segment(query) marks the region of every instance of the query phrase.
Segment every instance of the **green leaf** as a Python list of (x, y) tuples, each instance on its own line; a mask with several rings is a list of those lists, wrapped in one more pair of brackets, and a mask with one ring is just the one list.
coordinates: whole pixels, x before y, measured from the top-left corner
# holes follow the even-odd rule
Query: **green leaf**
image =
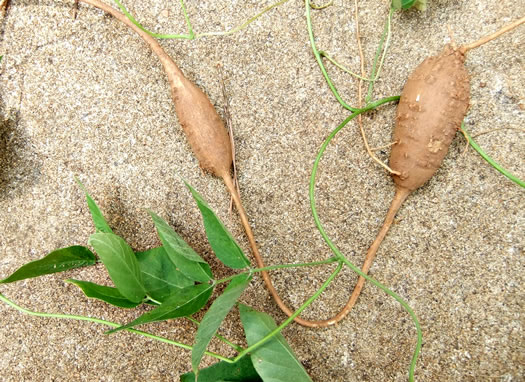
[(182, 238), (161, 218), (153, 212), (149, 211), (157, 230), (160, 239), (170, 259), (185, 276), (193, 280), (200, 282), (207, 282), (212, 279), (211, 275), (211, 271), (208, 265)]
[(111, 233), (97, 233), (90, 236), (89, 240), (89, 244), (94, 247), (97, 253), (107, 269), (110, 277), (121, 294), (129, 300), (133, 302), (141, 302), (146, 293), (143, 282), (143, 280), (138, 261), (133, 251), (125, 241), (120, 237)]
[(416, 0), (415, 4), (414, 2), (414, 7), (420, 11), (422, 11), (426, 10), (427, 4), (427, 0)]
[[(282, 335), (279, 333), (268, 341), (251, 352), (251, 358), (255, 368), (264, 381), (281, 382), (310, 382), (312, 381)], [(239, 308), (241, 319), (246, 335), (247, 341), (250, 346), (255, 344), (277, 327), (272, 317), (264, 313), (259, 312), (245, 305), (240, 304)]]
[(142, 315), (130, 323), (109, 331), (107, 333), (113, 333), (124, 329), (143, 324), (153, 322), (166, 320), (181, 317), (188, 316), (198, 311), (206, 304), (212, 293), (214, 285), (209, 284), (199, 284), (181, 289), (178, 293), (171, 296), (156, 308)]
[(21, 267), (8, 277), (0, 281), (0, 283), (8, 283), (21, 280), (64, 271), (75, 268), (92, 265), (96, 264), (96, 257), (88, 248), (81, 246), (71, 246), (53, 251), (43, 258), (26, 264)]
[(147, 295), (158, 301), (162, 302), (171, 295), (183, 288), (194, 285), (193, 281), (189, 279), (180, 272), (169, 258), (163, 247), (159, 247), (143, 252), (136, 253), (143, 279)]
[(93, 223), (97, 232), (112, 233), (111, 229), (100, 210), (94, 200), (92, 199), (84, 185), (81, 183), (79, 179), (76, 179), (77, 182), (82, 191), (85, 193), (87, 204), (92, 216)]
[(187, 182), (186, 185), (191, 192), (201, 212), (208, 240), (217, 257), (226, 265), (232, 268), (237, 269), (244, 268), (250, 264), (250, 263), (233, 237), (206, 202)]
[(251, 279), (251, 275), (247, 274), (239, 274), (233, 278), (222, 294), (215, 300), (203, 318), (198, 328), (194, 345), (192, 351), (192, 369), (197, 374), (198, 367), (208, 345), (226, 316), (249, 283)]
[[(262, 380), (259, 376), (254, 368), (251, 360), (249, 356), (245, 356), (235, 363), (231, 363), (223, 361), (216, 363), (211, 366), (201, 370), (199, 370), (199, 377), (198, 382), (218, 382), (222, 381), (235, 382), (262, 382)], [(195, 382), (195, 374), (192, 372), (180, 376), (180, 382)]]
[(65, 281), (71, 283), (81, 288), (81, 289), (87, 297), (96, 299), (101, 300), (115, 306), (123, 308), (132, 308), (136, 307), (140, 303), (132, 302), (127, 299), (119, 292), (117, 288), (106, 286), (99, 285), (91, 282), (84, 281), (72, 279), (69, 279)]
[(402, 9), (407, 9), (413, 6), (416, 1), (418, 0), (393, 0), (392, 3), (393, 8), (397, 10)]

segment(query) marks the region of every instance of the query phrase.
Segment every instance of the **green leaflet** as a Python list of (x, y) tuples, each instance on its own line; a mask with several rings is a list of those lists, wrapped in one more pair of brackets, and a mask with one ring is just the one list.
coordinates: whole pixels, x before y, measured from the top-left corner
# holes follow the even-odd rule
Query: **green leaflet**
[(206, 202), (187, 182), (186, 185), (191, 192), (201, 212), (208, 240), (217, 257), (226, 265), (231, 268), (238, 269), (247, 267), (250, 263), (233, 237)]
[(426, 10), (427, 4), (427, 0), (393, 0), (392, 3), (392, 7), (397, 10), (402, 9), (408, 9), (412, 7), (414, 7), (419, 10), (422, 11)]
[(81, 180), (76, 179), (77, 182), (82, 191), (85, 193), (87, 204), (92, 216), (93, 223), (97, 232), (112, 233), (112, 231), (100, 210), (94, 200), (92, 199), (84, 185), (79, 181)]
[(149, 211), (157, 230), (160, 239), (170, 259), (185, 276), (193, 280), (200, 282), (207, 282), (212, 279), (211, 271), (208, 265), (165, 221), (153, 212)]
[(12, 274), (6, 278), (0, 281), (0, 283), (8, 283), (21, 280), (64, 271), (75, 268), (92, 265), (96, 264), (96, 257), (88, 248), (81, 246), (71, 246), (53, 251), (43, 258), (38, 260), (33, 261), (24, 265), (18, 269)]
[(89, 237), (89, 244), (95, 248), (95, 250), (104, 264), (113, 282), (121, 294), (129, 300), (133, 302), (141, 302), (146, 294), (138, 261), (133, 251), (125, 241), (120, 237), (111, 233), (95, 233)]
[(203, 318), (197, 332), (194, 345), (192, 351), (192, 370), (198, 375), (198, 367), (208, 345), (212, 338), (227, 315), (251, 280), (251, 275), (247, 274), (239, 274), (233, 278), (222, 294), (215, 300)]
[(398, 10), (401, 9), (405, 9), (409, 8), (413, 5), (416, 0), (392, 0), (392, 6), (393, 8)]
[[(264, 381), (281, 382), (313, 382), (310, 378), (286, 341), (282, 335), (279, 333), (265, 343), (254, 350), (251, 354), (251, 359), (255, 368)], [(274, 321), (269, 315), (257, 311), (245, 305), (240, 304), (239, 308), (241, 319), (246, 335), (248, 345), (253, 345), (265, 337), (266, 335), (277, 327)]]
[(156, 308), (142, 315), (133, 321), (125, 325), (107, 332), (109, 334), (128, 328), (147, 323), (188, 316), (198, 311), (204, 306), (210, 297), (214, 286), (209, 284), (200, 284), (184, 288), (164, 301), (163, 303)]
[[(199, 370), (199, 377), (198, 382), (217, 382), (221, 381), (236, 382), (261, 382), (263, 381), (259, 376), (254, 368), (251, 360), (249, 356), (245, 356), (235, 363), (230, 363), (223, 361), (216, 363), (211, 366), (201, 370)], [(195, 374), (192, 372), (180, 376), (180, 382), (195, 382)]]
[(158, 301), (162, 302), (171, 295), (182, 288), (194, 285), (193, 281), (189, 279), (180, 272), (169, 258), (163, 247), (157, 247), (144, 252), (137, 252), (136, 255), (139, 265), (147, 295)]
[(72, 279), (64, 280), (79, 287), (84, 293), (88, 297), (97, 299), (108, 303), (115, 306), (123, 308), (133, 308), (140, 304), (139, 303), (131, 302), (120, 293), (117, 288), (99, 285), (91, 282), (84, 281)]

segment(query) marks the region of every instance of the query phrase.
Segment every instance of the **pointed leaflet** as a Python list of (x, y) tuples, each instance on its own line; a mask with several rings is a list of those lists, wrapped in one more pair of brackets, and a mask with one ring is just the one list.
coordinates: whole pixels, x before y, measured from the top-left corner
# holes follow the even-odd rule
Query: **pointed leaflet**
[(125, 241), (117, 235), (110, 233), (97, 233), (90, 236), (89, 243), (95, 250), (104, 264), (113, 282), (121, 294), (129, 300), (133, 302), (141, 302), (146, 293), (143, 283), (142, 275), (140, 271), (139, 264), (133, 251)]
[(224, 291), (213, 303), (203, 318), (197, 332), (194, 346), (192, 352), (192, 365), (193, 371), (197, 373), (198, 367), (206, 349), (209, 343), (224, 319), (251, 280), (250, 274), (239, 274), (232, 279), (230, 283)]
[(194, 285), (194, 282), (183, 275), (175, 266), (168, 256), (163, 247), (159, 247), (143, 252), (136, 253), (136, 257), (139, 263), (140, 269), (147, 295), (158, 301), (162, 302), (171, 295), (182, 288)]
[[(255, 368), (264, 381), (281, 382), (310, 382), (312, 381), (282, 335), (279, 333), (268, 341), (251, 352), (251, 358)], [(247, 341), (250, 346), (256, 343), (277, 327), (273, 319), (267, 314), (256, 311), (245, 305), (240, 304), (239, 308), (241, 319), (246, 335)]]
[(83, 184), (77, 178), (76, 180), (79, 186), (85, 194), (88, 207), (91, 213), (94, 225), (97, 232), (112, 233), (112, 231), (94, 200), (90, 196)]
[(226, 265), (232, 268), (237, 269), (244, 268), (250, 264), (248, 260), (231, 234), (218, 218), (202, 197), (189, 184), (185, 183), (191, 192), (201, 212), (208, 240), (217, 257)]
[(427, 6), (427, 0), (392, 0), (392, 6), (395, 10), (404, 9), (408, 9), (412, 7), (413, 6), (417, 9), (421, 11), (422, 11), (426, 10)]
[(208, 265), (182, 238), (160, 217), (151, 211), (149, 212), (157, 229), (158, 234), (168, 255), (171, 260), (184, 275), (193, 280), (200, 282), (206, 282), (211, 280), (211, 271)]
[(92, 298), (98, 299), (115, 306), (123, 308), (132, 308), (136, 307), (140, 303), (132, 302), (127, 299), (119, 292), (117, 288), (100, 285), (90, 282), (72, 279), (69, 279), (65, 281), (71, 283), (80, 288), (84, 293), (87, 297)]
[(106, 333), (113, 333), (117, 331), (146, 323), (187, 316), (191, 315), (201, 309), (206, 303), (210, 297), (213, 290), (213, 285), (205, 284), (199, 284), (197, 285), (184, 288), (164, 301), (163, 303), (156, 308), (142, 315), (133, 321), (118, 328), (109, 331)]
[(88, 248), (81, 246), (71, 246), (56, 250), (50, 253), (42, 259), (36, 260), (26, 264), (21, 267), (8, 277), (0, 281), (0, 283), (8, 283), (21, 280), (64, 271), (71, 269), (96, 264), (96, 257)]
[[(244, 356), (239, 361), (232, 363), (221, 361), (199, 371), (199, 375), (198, 382), (217, 382), (221, 381), (236, 382), (264, 382), (259, 376), (253, 366), (250, 356)], [(195, 382), (195, 374), (192, 372), (181, 375), (180, 382)]]

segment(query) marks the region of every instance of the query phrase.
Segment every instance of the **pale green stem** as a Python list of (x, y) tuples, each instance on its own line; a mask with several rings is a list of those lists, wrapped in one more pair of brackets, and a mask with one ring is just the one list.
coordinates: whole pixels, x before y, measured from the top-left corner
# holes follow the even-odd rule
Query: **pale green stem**
[(321, 10), (326, 8), (332, 5), (333, 4), (333, 0), (330, 0), (330, 1), (326, 3), (319, 6), (315, 5), (312, 1), (309, 1), (310, 7), (313, 9), (317, 10)]
[[(190, 28), (190, 34), (163, 34), (152, 32), (143, 27), (127, 10), (121, 3), (119, 0), (114, 0), (120, 9), (129, 20), (141, 30), (153, 37), (161, 39), (194, 39), (193, 30)], [(185, 9), (183, 6), (183, 12), (184, 12), (187, 23), (189, 23), (189, 20), (185, 11)]]
[[(372, 68), (371, 78), (364, 77), (350, 70), (323, 51), (319, 51), (320, 55), (324, 57), (334, 65), (343, 71), (355, 77), (364, 81), (371, 82), (375, 82), (379, 77), (386, 54), (389, 44), (391, 33), (391, 18), (393, 10), (391, 9), (387, 17), (384, 30), (377, 49)], [(369, 84), (368, 93), (365, 99), (365, 105), (370, 101), (373, 87), (373, 84)], [(385, 35), (386, 37), (386, 41), (384, 51), (383, 49), (383, 45), (385, 41)], [(381, 58), (379, 62), (379, 66), (377, 66), (380, 54)], [(377, 74), (376, 71), (376, 66), (377, 68)]]
[(127, 10), (121, 3), (119, 0), (114, 0), (115, 2), (130, 21), (143, 31), (153, 37), (160, 39), (193, 39), (212, 36), (225, 36), (233, 34), (246, 28), (250, 24), (269, 11), (274, 8), (289, 1), (290, 0), (281, 0), (264, 8), (264, 9), (241, 24), (227, 31), (213, 32), (206, 32), (195, 34), (184, 4), (183, 0), (179, 0), (181, 4), (182, 9), (188, 28), (188, 34), (164, 34), (150, 31), (142, 26)]
[(319, 218), (315, 204), (315, 179), (319, 163), (326, 148), (330, 142), (340, 130), (354, 118), (365, 111), (378, 106), (378, 102), (385, 103), (385, 99), (375, 102), (360, 110), (352, 114), (348, 117), (335, 129), (331, 133), (323, 143), (315, 160), (310, 179), (310, 187), (309, 192), (311, 208), (315, 223), (324, 240), (336, 256), (350, 268), (355, 272), (392, 297), (405, 309), (412, 319), (417, 331), (417, 343), (412, 358), (409, 371), (409, 381), (413, 381), (415, 368), (422, 344), (422, 331), (417, 317), (409, 305), (398, 295), (376, 280), (364, 273), (357, 267), (345, 258), (329, 237), (324, 229)]
[(227, 31), (219, 32), (207, 32), (201, 33), (196, 35), (196, 38), (211, 36), (225, 36), (233, 34), (240, 31), (244, 29), (251, 23), (263, 15), (267, 12), (276, 7), (289, 1), (290, 0), (281, 0), (277, 2), (268, 6), (261, 11), (257, 14), (250, 18), (246, 21), (238, 26), (231, 29)]
[(254, 344), (250, 346), (238, 354), (231, 362), (236, 362), (244, 356), (249, 353), (253, 351), (268, 341), (274, 336), (284, 329), (288, 325), (305, 309), (316, 299), (321, 295), (321, 294), (329, 285), (341, 270), (343, 265), (342, 262), (339, 262), (336, 268), (329, 277), (315, 293), (309, 298), (287, 319), (276, 328), (270, 332), (263, 338)]
[(525, 188), (525, 182), (514, 175), (510, 172), (504, 168), (487, 154), (473, 139), (466, 130), (464, 126), (464, 122), (462, 122), (461, 129), (463, 133), (467, 139), (470, 145), (478, 152), (480, 156), (484, 159), (498, 171), (509, 179), (514, 182), (520, 186)]
[(283, 264), (276, 265), (272, 266), (268, 266), (260, 268), (254, 268), (244, 272), (238, 273), (234, 275), (215, 281), (215, 284), (225, 283), (231, 280), (241, 274), (251, 274), (259, 272), (275, 270), (287, 268), (303, 267), (316, 266), (328, 264), (338, 261), (338, 258), (332, 256), (331, 258), (324, 260), (313, 262), (305, 263)]
[[(39, 317), (63, 319), (83, 321), (86, 321), (109, 326), (116, 328), (120, 327), (123, 325), (105, 320), (89, 317), (78, 315), (61, 314), (40, 312), (31, 311), (18, 305), (0, 293), (0, 300), (21, 312), (26, 314)], [(185, 349), (192, 350), (192, 346), (149, 333), (135, 329), (127, 328), (125, 330), (149, 338)], [(208, 351), (204, 353), (209, 356), (213, 357), (222, 361), (231, 362), (230, 359), (219, 354)]]
[(307, 25), (311, 47), (313, 53), (317, 61), (321, 71), (328, 85), (335, 97), (342, 106), (347, 109), (353, 112), (360, 110), (349, 105), (342, 99), (330, 78), (323, 63), (321, 55), (316, 45), (313, 33), (311, 18), (310, 9), (310, 4), (309, 0), (305, 0), (306, 17)]
[(161, 302), (157, 300), (156, 300), (150, 296), (148, 295), (146, 295), (146, 299), (158, 305), (160, 305), (163, 303)]
[(183, 1), (184, 0), (180, 0), (181, 7), (185, 18), (188, 29), (188, 35), (194, 38), (194, 34), (191, 22), (187, 13), (186, 8)]
[[(369, 84), (368, 89), (367, 95), (365, 98), (365, 104), (369, 103), (372, 97), (373, 88), (375, 83), (379, 77), (387, 51), (389, 46), (391, 35), (391, 21), (393, 12), (393, 8), (391, 7), (386, 21), (385, 26), (374, 60), (372, 68), (371, 78), (373, 78)], [(382, 49), (383, 52), (379, 64), (377, 68), (377, 73), (375, 73), (378, 57)], [(385, 40), (385, 33), (386, 35), (386, 43)], [(383, 42), (384, 44), (384, 50), (383, 47)]]
[(377, 79), (377, 77), (373, 79), (367, 78), (360, 75), (350, 70), (338, 62), (324, 51), (319, 51), (320, 55), (325, 58), (332, 63), (332, 64), (340, 69), (345, 72), (355, 77), (364, 81), (372, 81), (376, 79)]

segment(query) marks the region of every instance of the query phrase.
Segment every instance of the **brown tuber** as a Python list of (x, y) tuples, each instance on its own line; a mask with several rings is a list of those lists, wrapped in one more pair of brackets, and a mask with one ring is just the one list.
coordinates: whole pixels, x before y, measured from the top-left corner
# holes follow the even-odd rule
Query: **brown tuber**
[[(136, 26), (123, 14), (98, 0), (79, 0), (103, 10), (125, 24), (141, 36), (151, 49), (159, 58), (167, 75), (176, 112), (179, 122), (183, 129), (190, 145), (202, 169), (218, 177), (222, 178), (234, 201), (254, 255), (258, 268), (264, 268), (265, 266), (259, 251), (248, 219), (230, 173), (232, 162), (232, 147), (230, 139), (222, 121), (208, 98), (199, 88), (186, 78), (176, 64), (167, 54), (156, 40)], [(273, 286), (268, 272), (264, 271), (260, 273), (270, 293), (280, 308), (289, 316), (293, 313), (282, 300)], [(319, 326), (318, 322), (305, 320), (296, 316), (295, 321), (303, 325), (312, 327)]]
[[(404, 86), (398, 106), (393, 137), (394, 144), (392, 147), (389, 164), (393, 171), (392, 176), (396, 186), (396, 192), (384, 222), (376, 238), (368, 250), (361, 271), (367, 274), (379, 248), (391, 225), (397, 212), (409, 194), (426, 183), (434, 174), (440, 166), (456, 133), (460, 128), (469, 106), (470, 94), (469, 76), (464, 64), (466, 52), (494, 39), (504, 33), (511, 30), (525, 22), (525, 16), (498, 31), (475, 42), (456, 48), (454, 44), (447, 45), (439, 55), (427, 58), (412, 72)], [(360, 276), (349, 301), (337, 317), (342, 318), (352, 309), (365, 283), (364, 277)]]
[(402, 92), (397, 111), (396, 122), (393, 137), (395, 143), (392, 147), (390, 158), (390, 165), (393, 170), (401, 174), (394, 174), (393, 178), (398, 189), (405, 189), (409, 192), (419, 188), (431, 178), (440, 166), (456, 133), (459, 129), (469, 107), (470, 89), (468, 74), (464, 65), (465, 56), (462, 52), (447, 45), (443, 51), (437, 56), (428, 58), (421, 63), (409, 77)]
[(189, 143), (203, 170), (219, 177), (229, 176), (230, 168), (232, 164), (232, 153), (229, 136), (221, 119), (207, 96), (194, 84), (186, 78), (176, 64), (167, 54), (156, 40), (131, 22), (126, 16), (98, 0), (79, 0), (103, 10), (122, 22), (135, 31), (148, 44), (150, 48), (159, 58), (167, 75), (176, 112), (180, 123), (187, 137)]

